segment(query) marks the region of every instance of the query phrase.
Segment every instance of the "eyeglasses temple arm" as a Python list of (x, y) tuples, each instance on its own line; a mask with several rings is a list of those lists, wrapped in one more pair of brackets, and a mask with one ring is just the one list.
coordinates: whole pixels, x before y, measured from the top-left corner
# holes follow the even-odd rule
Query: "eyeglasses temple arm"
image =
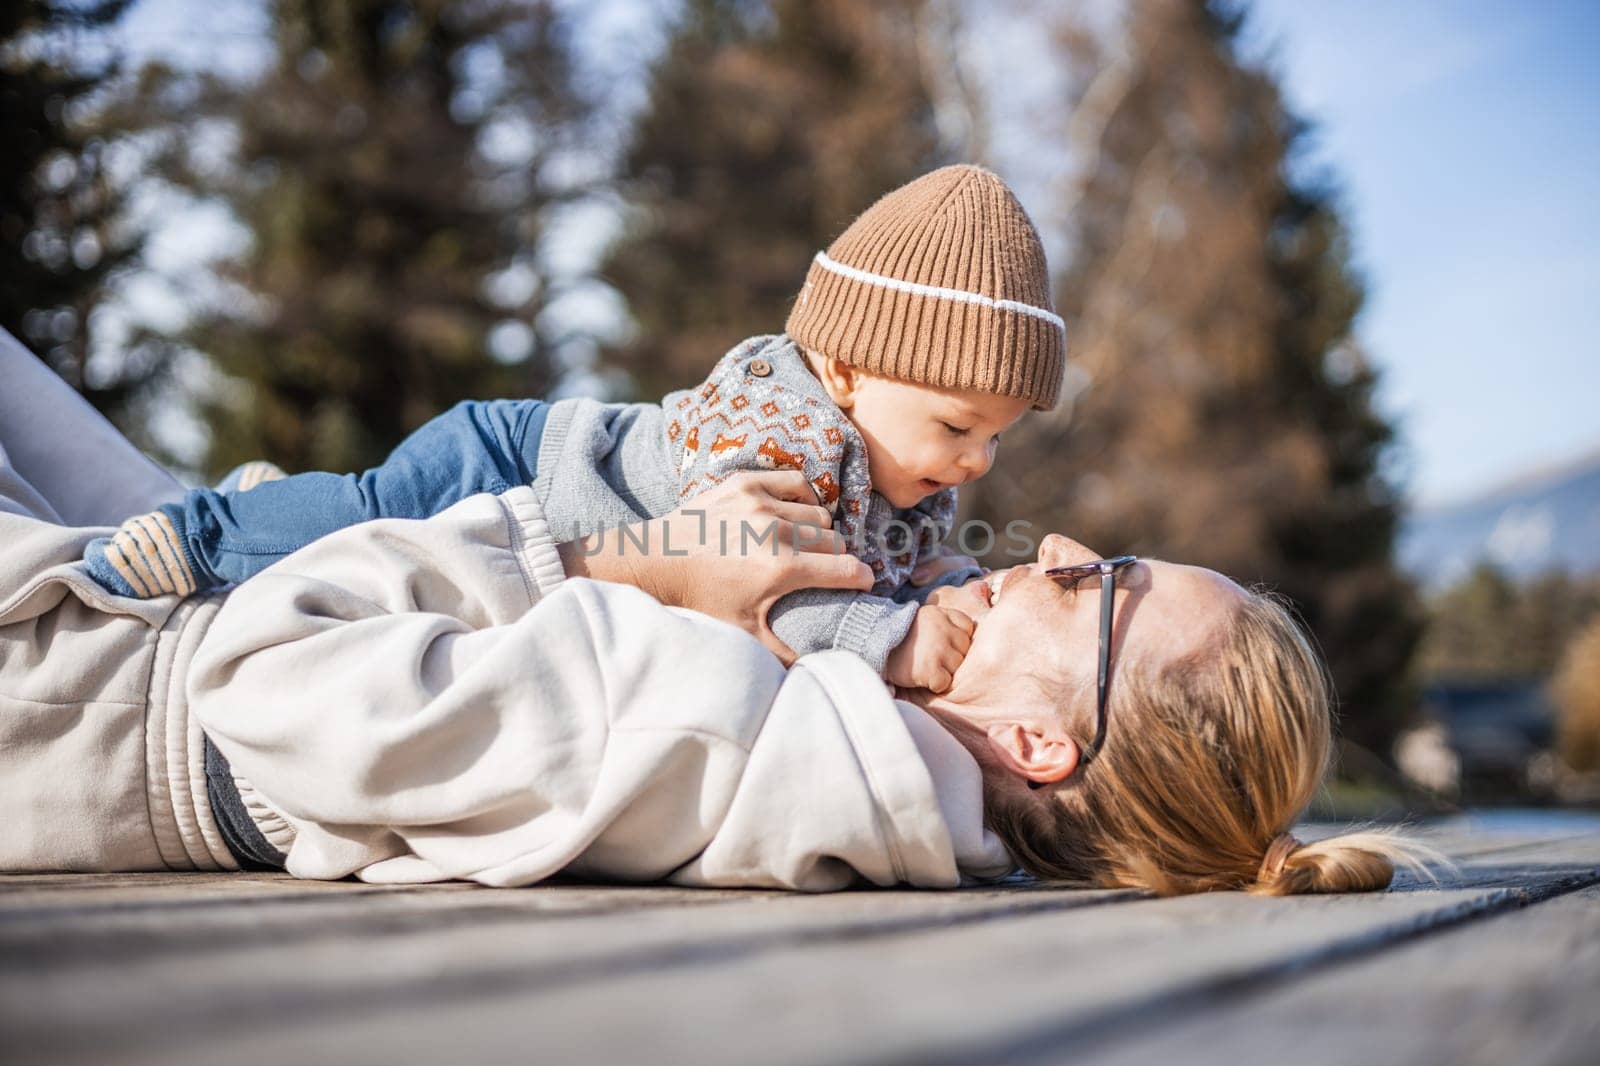
[(1107, 568), (1101, 572), (1101, 606), (1099, 654), (1097, 677), (1097, 719), (1096, 748), (1101, 741), (1105, 723), (1108, 674), (1114, 603), (1115, 573), (1113, 569)]

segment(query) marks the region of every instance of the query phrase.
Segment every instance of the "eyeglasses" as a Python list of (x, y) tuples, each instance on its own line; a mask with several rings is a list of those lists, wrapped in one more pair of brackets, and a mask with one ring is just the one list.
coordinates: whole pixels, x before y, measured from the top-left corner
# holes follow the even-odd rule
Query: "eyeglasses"
[(1086, 578), (1099, 575), (1101, 599), (1097, 691), (1097, 727), (1094, 741), (1080, 754), (1080, 761), (1086, 763), (1098, 752), (1104, 740), (1107, 724), (1107, 691), (1113, 620), (1114, 595), (1117, 572), (1137, 561), (1136, 555), (1122, 555), (1117, 557), (1044, 570), (1046, 576), (1073, 587)]

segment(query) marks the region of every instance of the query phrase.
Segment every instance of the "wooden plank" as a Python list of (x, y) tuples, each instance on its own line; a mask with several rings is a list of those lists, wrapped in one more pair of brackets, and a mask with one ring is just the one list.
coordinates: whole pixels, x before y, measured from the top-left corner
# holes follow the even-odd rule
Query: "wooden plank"
[[(728, 892), (635, 888), (553, 888), (484, 893), (466, 899), (425, 895), (304, 903), (288, 908), (261, 901), (182, 912), (108, 909), (91, 913), (49, 914), (26, 922), (0, 923), (0, 982), (15, 974), (34, 984), (77, 966), (137, 966), (170, 954), (184, 967), (210, 964), (202, 957), (221, 953), (238, 958), (242, 950), (260, 948), (275, 955), (299, 949), (321, 950), (319, 942), (409, 935), (423, 941), (480, 938), (490, 948), (506, 929), (543, 938), (547, 950), (563, 945), (576, 955), (595, 957), (614, 947), (673, 950), (680, 941), (701, 942), (710, 934), (726, 938), (767, 937), (782, 941), (895, 934), (1032, 913), (1080, 908), (1139, 896), (1132, 892), (1006, 888), (943, 892), (873, 891), (826, 896), (800, 896), (771, 892)], [(742, 904), (710, 920), (694, 912), (710, 902)]]
[[(230, 891), (221, 882), (208, 882), (189, 890), (175, 884), (107, 886), (94, 890), (58, 893), (48, 888), (0, 897), (0, 950), (14, 935), (27, 935), (51, 928), (87, 935), (132, 924), (158, 927), (172, 914), (184, 918), (170, 926), (201, 925), (213, 932), (227, 932), (230, 922), (244, 928), (275, 923), (298, 926), (310, 921), (396, 912), (453, 910), (464, 913), (609, 911), (629, 907), (698, 904), (750, 898), (751, 892), (677, 889), (657, 886), (546, 885), (526, 890), (502, 891), (461, 883), (402, 886), (367, 886), (351, 882), (306, 882), (283, 876), (270, 891)], [(333, 886), (347, 891), (326, 891), (323, 886)], [(297, 891), (294, 886), (309, 886), (308, 891)]]
[[(472, 1033), (471, 1055), (509, 1054), (549, 1061), (614, 1061), (666, 1052), (700, 1061), (846, 1061), (872, 1048), (910, 1060), (988, 1061), (996, 1048), (1038, 1053), (1208, 997), (1241, 995), (1293, 974), (1600, 879), (1600, 835), (1560, 844), (1545, 842), (1466, 864), (1455, 887), (1364, 896), (1265, 901), (1232, 894), (1084, 907), (1094, 894), (1053, 890), (970, 893), (858, 893), (818, 898), (770, 894), (710, 908), (647, 907), (562, 920), (344, 933), (339, 922), (286, 945), (216, 943), (152, 957), (137, 951), (106, 968), (80, 953), (52, 965), (41, 943), (27, 966), (0, 977), (0, 1031), (41, 1055), (99, 1050), (129, 1061), (211, 1061), (218, 1037), (249, 1060), (295, 1061), (309, 1055), (353, 1061), (462, 1057), (461, 1033)], [(95, 1005), (68, 1030), (64, 1003)]]
[(1165, 1062), (1205, 1063), (1238, 1062), (1287, 1061), (1312, 1066), (1367, 1062), (1394, 1064), (1523, 1064), (1595, 1062), (1600, 1050), (1600, 888), (1587, 888), (1319, 973), (1224, 1009), (1213, 1009), (1169, 1025), (1141, 1026), (1081, 1061), (1126, 1066)]
[[(0, 991), (8, 974), (34, 984), (70, 967), (145, 966), (168, 957), (181, 964), (186, 956), (265, 949), (277, 957), (304, 943), (412, 936), (431, 939), (465, 936), (492, 938), (502, 926), (531, 935), (537, 923), (557, 922), (568, 927), (578, 918), (602, 917), (600, 940), (585, 926), (568, 938), (592, 954), (618, 938), (616, 916), (645, 909), (669, 912), (649, 922), (654, 939), (634, 932), (629, 948), (650, 944), (670, 950), (674, 940), (717, 931), (691, 910), (737, 901), (749, 905), (730, 920), (727, 935), (739, 937), (751, 931), (787, 937), (871, 935), (874, 931), (906, 931), (1046, 909), (1080, 907), (1135, 895), (1131, 893), (996, 891), (952, 893), (865, 893), (851, 895), (852, 903), (807, 904), (778, 893), (624, 888), (548, 888), (509, 892), (485, 892), (471, 896), (419, 893), (413, 895), (315, 901), (214, 904), (191, 911), (107, 908), (91, 912), (46, 913), (17, 922), (0, 922)], [(773, 907), (786, 907), (782, 921), (772, 921)], [(63, 972), (63, 981), (78, 980)]]
[[(653, 888), (562, 888), (480, 893), (443, 908), (405, 897), (331, 901), (340, 912), (325, 916), (322, 906), (209, 908), (197, 916), (168, 911), (71, 916), (70, 922), (0, 926), (0, 1042), (49, 1051), (140, 1047), (136, 1034), (149, 1029), (195, 1039), (254, 1020), (315, 1021), (327, 1014), (378, 1006), (395, 1007), (498, 993), (507, 971), (526, 986), (635, 970), (654, 972), (676, 965), (828, 939), (866, 938), (1015, 914), (1085, 907), (1134, 893), (1046, 891), (1025, 887), (954, 892), (865, 892), (823, 897), (770, 892), (717, 893)], [(583, 913), (583, 904), (614, 895), (640, 899), (667, 897), (676, 905)], [(485, 921), (484, 903), (457, 918), (462, 904), (500, 900), (500, 922)], [(738, 899), (708, 921), (700, 900)], [(96, 1005), (88, 1018), (69, 1017), (85, 1002)], [(566, 903), (553, 908), (528, 905), (552, 898)], [(364, 916), (351, 910), (364, 905), (375, 911)]]
[[(418, 886), (368, 885), (353, 881), (305, 881), (280, 873), (171, 873), (0, 875), (0, 921), (31, 921), (38, 914), (54, 911), (63, 913), (104, 908), (129, 909), (167, 905), (186, 909), (205, 906), (214, 902), (231, 903), (270, 899), (276, 901), (317, 898), (392, 895), (418, 891)], [(481, 886), (457, 883), (425, 887), (438, 891), (475, 891)]]

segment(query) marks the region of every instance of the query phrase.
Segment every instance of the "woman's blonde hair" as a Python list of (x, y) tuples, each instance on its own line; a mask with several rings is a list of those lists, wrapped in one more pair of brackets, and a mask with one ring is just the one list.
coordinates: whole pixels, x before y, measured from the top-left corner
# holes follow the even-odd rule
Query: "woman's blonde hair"
[(1015, 793), (991, 788), (988, 819), (1022, 866), (1037, 877), (1110, 887), (1134, 887), (1166, 895), (1239, 888), (1264, 895), (1375, 890), (1389, 885), (1397, 862), (1414, 867), (1426, 850), (1385, 832), (1362, 832), (1302, 844), (1288, 833), (1325, 778), (1332, 744), (1332, 688), (1322, 661), (1282, 601), (1270, 593), (1252, 592), (1221, 633), (1200, 652), (1157, 669), (1135, 661), (1114, 675), (1103, 750), (1053, 793), (1053, 803), (1019, 802)]

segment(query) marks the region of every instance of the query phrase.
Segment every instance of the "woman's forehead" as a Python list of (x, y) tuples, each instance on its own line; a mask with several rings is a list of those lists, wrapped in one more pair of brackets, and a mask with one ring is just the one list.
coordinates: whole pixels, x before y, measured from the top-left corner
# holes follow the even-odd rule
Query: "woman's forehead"
[(1125, 631), (1129, 644), (1147, 652), (1165, 648), (1165, 655), (1177, 658), (1201, 647), (1210, 635), (1226, 624), (1248, 595), (1240, 586), (1214, 570), (1156, 560), (1143, 560), (1128, 569), (1137, 571), (1130, 575), (1129, 616)]

